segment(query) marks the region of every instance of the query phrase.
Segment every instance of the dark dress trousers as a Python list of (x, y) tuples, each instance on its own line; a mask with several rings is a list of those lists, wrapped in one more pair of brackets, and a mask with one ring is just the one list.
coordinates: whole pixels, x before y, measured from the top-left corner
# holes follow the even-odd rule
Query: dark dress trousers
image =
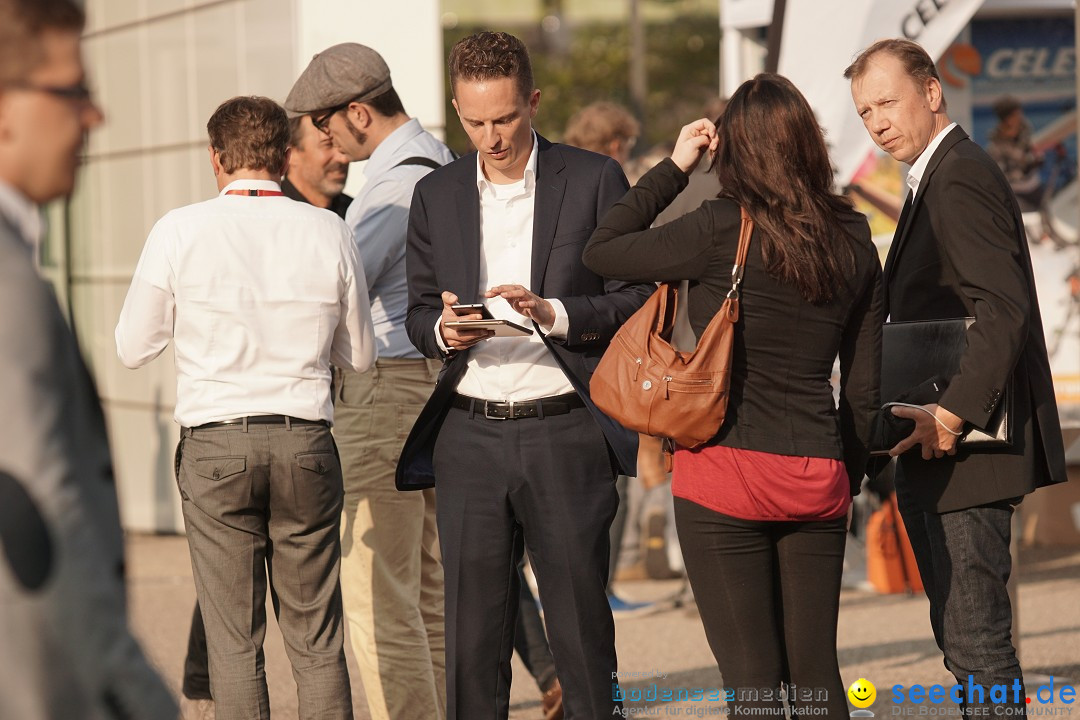
[[(396, 479), (399, 490), (427, 487), (438, 481), (438, 523), (445, 571), (448, 717), (472, 720), (505, 718), (508, 710), (510, 661), (518, 601), (516, 564), (526, 546), (537, 578), (568, 719), (608, 717), (618, 705), (611, 688), (616, 667), (613, 624), (605, 592), (608, 569), (608, 529), (618, 504), (613, 480), (618, 466), (633, 471), (637, 438), (601, 414), (588, 398), (588, 381), (614, 333), (654, 290), (654, 285), (608, 281), (585, 268), (581, 252), (601, 216), (628, 188), (624, 175), (612, 159), (538, 138), (530, 290), (543, 297), (562, 301), (570, 323), (566, 339), (544, 341), (586, 406), (564, 414), (502, 421), (450, 406), (470, 352), (452, 353), (402, 452)], [(406, 257), (409, 286), (407, 330), (414, 345), (427, 357), (442, 357), (435, 335), (444, 289), (455, 293), (462, 303), (480, 302), (481, 216), (475, 153), (432, 172), (417, 184), (411, 208)]]
[[(900, 457), (895, 482), (898, 502), (929, 601), (931, 624), (947, 668), (966, 687), (1023, 684), (1022, 673), (1012, 641), (1013, 617), (1007, 586), (1012, 567), (1009, 551), (1013, 505), (1036, 488), (1066, 480), (1063, 444), (1029, 252), (1017, 202), (1005, 178), (992, 159), (958, 127), (949, 132), (931, 156), (916, 195), (902, 214), (884, 272), (888, 313), (893, 321), (974, 317), (960, 369), (940, 399), (940, 405), (977, 427), (984, 428), (1012, 377), (1013, 447), (979, 452), (960, 447), (956, 455), (924, 461), (918, 448)], [(989, 714), (991, 700), (975, 691), (961, 703)], [(1023, 696), (1006, 711), (1023, 714)]]
[(919, 191), (902, 216), (884, 270), (887, 313), (893, 322), (968, 317), (977, 319), (968, 332), (968, 349), (940, 404), (972, 425), (983, 428), (994, 411), (1011, 374), (1014, 389), (1014, 446), (1007, 449), (971, 453), (961, 448), (954, 457), (924, 461), (918, 452), (909, 452), (899, 461), (905, 475), (919, 480), (911, 483), (911, 491), (923, 510), (941, 513), (1022, 496), (1041, 486), (1066, 480), (1063, 444), (1031, 262), (1019, 209), (1006, 179), (989, 156), (957, 126), (940, 144), (924, 172)]

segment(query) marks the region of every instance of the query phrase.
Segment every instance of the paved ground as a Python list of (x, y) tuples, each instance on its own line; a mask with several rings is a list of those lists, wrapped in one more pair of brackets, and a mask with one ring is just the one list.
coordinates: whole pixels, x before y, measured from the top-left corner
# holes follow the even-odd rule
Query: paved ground
[[(892, 685), (950, 685), (952, 680), (943, 667), (927, 621), (928, 602), (921, 596), (881, 596), (865, 590), (849, 589), (842, 594), (839, 640), (839, 657), (845, 686), (864, 676), (878, 687), (878, 700), (872, 708), (878, 716), (943, 714), (949, 706), (911, 705), (897, 709), (889, 700)], [(1033, 698), (1038, 686), (1054, 675), (1059, 696), (1063, 677), (1069, 683), (1080, 680), (1080, 547), (1024, 550), (1021, 556), (1020, 591), (1021, 652), (1035, 711), (1044, 714), (1068, 715), (1072, 707), (1059, 703), (1042, 707)], [(132, 535), (128, 541), (132, 623), (147, 652), (176, 691), (179, 687), (194, 592), (186, 543), (184, 537)], [(693, 604), (617, 621), (617, 640), (624, 691), (648, 696), (650, 688), (717, 688), (723, 686)], [(266, 642), (267, 669), (273, 716), (282, 720), (296, 718), (295, 688), (279, 632), (271, 619)], [(628, 702), (634, 717), (706, 717), (721, 710), (707, 702), (664, 703), (657, 701)], [(515, 659), (511, 719), (536, 720), (540, 717), (539, 693), (522, 665)], [(680, 581), (621, 582), (620, 593), (633, 600), (666, 599), (678, 593)], [(354, 680), (353, 694), (357, 720), (370, 719), (359, 681)]]

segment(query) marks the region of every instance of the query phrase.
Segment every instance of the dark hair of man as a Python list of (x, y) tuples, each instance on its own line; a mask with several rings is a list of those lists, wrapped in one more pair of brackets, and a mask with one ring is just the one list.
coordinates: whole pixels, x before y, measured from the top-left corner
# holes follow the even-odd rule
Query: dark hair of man
[(844, 78), (851, 80), (856, 79), (865, 73), (869, 60), (879, 53), (887, 53), (901, 62), (909, 76), (921, 84), (932, 78), (941, 81), (933, 60), (923, 48), (915, 42), (905, 39), (884, 39), (876, 42), (864, 50), (844, 71)]
[(5, 85), (22, 82), (44, 61), (44, 51), (40, 41), (42, 34), (49, 30), (81, 33), (86, 19), (81, 8), (70, 0), (0, 0), (0, 90)]
[(303, 140), (304, 131), (302, 122), (305, 116), (301, 115), (288, 118), (289, 133), (290, 137), (289, 144), (291, 147), (299, 149)]
[(993, 104), (992, 108), (994, 113), (999, 120), (1003, 121), (1016, 112), (1022, 109), (1021, 103), (1014, 97), (1010, 95), (1005, 95), (996, 100)]
[(389, 90), (371, 99), (363, 102), (384, 117), (393, 117), (399, 114), (404, 114), (405, 112), (402, 102), (395, 89), (392, 86)]
[(535, 88), (530, 58), (525, 45), (516, 37), (504, 32), (480, 32), (458, 41), (450, 51), (448, 64), (452, 92), (460, 81), (480, 81), (510, 77), (516, 80), (521, 97), (528, 98)]
[(286, 153), (290, 143), (290, 129), (285, 110), (271, 99), (257, 96), (239, 96), (226, 101), (218, 107), (208, 122), (207, 127), (211, 145), (219, 152), (221, 165), (226, 173), (232, 173), (241, 169), (279, 172), (284, 170)]
[(744, 83), (731, 97), (717, 127), (719, 143), (716, 171), (725, 195), (737, 201), (754, 219), (767, 272), (782, 283), (795, 286), (806, 301), (819, 305), (830, 301), (854, 271), (855, 257), (852, 237), (844, 230), (840, 217), (852, 212), (850, 202), (832, 191), (833, 175), (823, 133), (807, 101), (792, 83), (780, 75), (764, 73)]

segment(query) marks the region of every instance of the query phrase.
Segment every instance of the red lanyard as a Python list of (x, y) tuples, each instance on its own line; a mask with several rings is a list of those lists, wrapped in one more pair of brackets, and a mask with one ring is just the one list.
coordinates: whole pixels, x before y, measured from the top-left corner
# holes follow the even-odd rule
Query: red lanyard
[(284, 196), (283, 192), (278, 190), (248, 189), (235, 189), (224, 192), (227, 195), (237, 195), (257, 197), (261, 197)]

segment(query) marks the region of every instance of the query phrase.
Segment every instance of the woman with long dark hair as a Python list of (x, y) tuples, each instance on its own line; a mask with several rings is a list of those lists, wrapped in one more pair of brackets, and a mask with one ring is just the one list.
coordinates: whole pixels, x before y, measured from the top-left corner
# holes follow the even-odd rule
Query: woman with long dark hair
[[(872, 419), (877, 408), (882, 314), (880, 264), (865, 218), (832, 190), (832, 173), (823, 134), (807, 102), (789, 80), (765, 73), (743, 84), (732, 97), (717, 126), (703, 119), (683, 128), (671, 157), (654, 167), (603, 218), (584, 251), (585, 264), (604, 276), (625, 280), (689, 281), (689, 321), (699, 338), (729, 292), (743, 207), (755, 222), (741, 290), (741, 317), (736, 326), (728, 414), (718, 434), (701, 448), (676, 450), (673, 481), (678, 531), (690, 579), (710, 643), (736, 710), (753, 705), (779, 711), (781, 686), (794, 690), (788, 698), (796, 714), (802, 709), (834, 717), (848, 717), (836, 654), (836, 630), (848, 508), (863, 476)], [(650, 229), (653, 219), (678, 195), (707, 149), (716, 151), (715, 168), (723, 189), (720, 196), (672, 223)], [(829, 380), (838, 355), (841, 374), (838, 406)]]

